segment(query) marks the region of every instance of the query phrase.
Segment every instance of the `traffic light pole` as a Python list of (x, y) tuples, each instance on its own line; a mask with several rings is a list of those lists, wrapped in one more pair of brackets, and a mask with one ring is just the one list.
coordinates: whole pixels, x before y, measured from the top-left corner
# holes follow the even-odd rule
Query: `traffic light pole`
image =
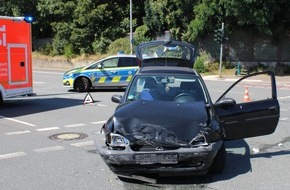
[[(222, 63), (223, 49), (223, 42), (221, 42), (220, 49), (220, 57), (219, 72), (219, 77), (223, 76), (222, 75)], [(224, 34), (224, 23), (222, 23), (222, 29), (221, 27), (222, 34), (222, 38), (224, 36), (223, 32)]]

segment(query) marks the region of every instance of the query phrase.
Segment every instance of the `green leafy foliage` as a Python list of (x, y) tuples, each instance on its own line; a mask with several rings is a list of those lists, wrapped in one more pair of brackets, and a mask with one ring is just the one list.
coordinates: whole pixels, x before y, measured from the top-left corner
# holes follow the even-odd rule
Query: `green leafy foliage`
[[(226, 26), (225, 30), (230, 32), (242, 28), (249, 28), (257, 32), (265, 34), (273, 38), (271, 42), (276, 45), (283, 42), (285, 36), (290, 29), (290, 0), (269, 0), (265, 1), (257, 0), (240, 0), (238, 1), (228, 0), (139, 0), (137, 1), (132, 1), (132, 14), (133, 18), (132, 23), (135, 41), (134, 45), (144, 41), (155, 39), (157, 35), (162, 35), (166, 31), (170, 31), (171, 35), (174, 39), (192, 42), (199, 38), (204, 38), (211, 34), (216, 29), (220, 27), (221, 22), (225, 22)], [(0, 15), (11, 16), (22, 16), (26, 14), (31, 14), (35, 16), (36, 21), (33, 25), (33, 39), (46, 38), (50, 38), (53, 42), (45, 47), (40, 48), (45, 54), (56, 55), (65, 55), (69, 57), (76, 55), (83, 54), (105, 53), (111, 51), (109, 47), (115, 40), (125, 38), (130, 33), (130, 1), (118, 0), (113, 1), (95, 0), (16, 0), (1, 0)], [(277, 52), (282, 52), (283, 46), (277, 46)], [(277, 55), (281, 59), (282, 55)], [(112, 47), (113, 51), (117, 50)]]
[(137, 28), (136, 29), (134, 35), (134, 37), (135, 43), (133, 44), (138, 45), (140, 43), (153, 40), (152, 36), (148, 27), (146, 26), (148, 25), (143, 25)]
[(125, 54), (129, 54), (130, 52), (130, 43), (129, 38), (125, 37), (126, 38), (120, 38), (114, 41), (109, 45), (107, 53), (111, 55), (117, 54), (119, 52), (124, 52)]
[(206, 68), (204, 64), (204, 60), (200, 57), (197, 57), (196, 62), (195, 60), (194, 68), (197, 72), (202, 73), (206, 72)]

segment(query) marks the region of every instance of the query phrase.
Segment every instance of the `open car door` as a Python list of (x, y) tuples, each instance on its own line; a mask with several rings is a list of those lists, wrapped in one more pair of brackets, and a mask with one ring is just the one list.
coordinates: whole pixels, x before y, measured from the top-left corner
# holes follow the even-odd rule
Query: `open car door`
[(216, 102), (214, 106), (220, 119), (220, 125), (225, 129), (225, 140), (232, 140), (271, 134), (275, 131), (280, 117), (280, 109), (277, 97), (276, 85), (274, 73), (268, 71), (249, 75), (248, 75), (240, 79), (231, 86)]

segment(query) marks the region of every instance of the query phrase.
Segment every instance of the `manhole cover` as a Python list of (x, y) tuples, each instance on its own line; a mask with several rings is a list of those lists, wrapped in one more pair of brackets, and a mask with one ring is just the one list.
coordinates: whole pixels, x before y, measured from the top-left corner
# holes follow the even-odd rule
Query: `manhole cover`
[(66, 132), (64, 133), (60, 133), (49, 136), (50, 139), (55, 140), (62, 140), (66, 141), (71, 140), (78, 140), (83, 139), (87, 137), (87, 135), (83, 133), (70, 132)]

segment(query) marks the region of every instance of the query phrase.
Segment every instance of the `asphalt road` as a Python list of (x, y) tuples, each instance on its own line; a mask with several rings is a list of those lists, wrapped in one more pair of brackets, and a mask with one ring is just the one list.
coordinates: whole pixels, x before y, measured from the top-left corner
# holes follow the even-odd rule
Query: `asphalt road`
[[(127, 189), (131, 190), (136, 189), (144, 190), (157, 189), (175, 190), (182, 189), (202, 189), (206, 190), (219, 189), (246, 189), (250, 190), (265, 189), (290, 189), (289, 181), (290, 177), (290, 130), (289, 126), (290, 112), (290, 80), (278, 80), (278, 94), (281, 110), (281, 115), (279, 124), (274, 134), (266, 136), (228, 142), (226, 143), (227, 153), (227, 164), (223, 173), (218, 175), (210, 175), (198, 177), (186, 177), (164, 178), (157, 179), (157, 184), (148, 184), (133, 182), (124, 182), (118, 179), (107, 167), (96, 152), (93, 142), (96, 138), (102, 138), (100, 131), (101, 126), (112, 113), (116, 105), (110, 101), (112, 94), (123, 94), (122, 90), (95, 90), (90, 93), (96, 102), (92, 104), (83, 104), (86, 93), (77, 93), (62, 87), (62, 72), (54, 71), (35, 71), (34, 72), (34, 91), (38, 96), (7, 100), (0, 108), (0, 189), (11, 190), (32, 190), (37, 189), (50, 190), (60, 189), (64, 190), (79, 189), (93, 190), (104, 189), (113, 189), (118, 190)], [(210, 92), (213, 100), (217, 99), (221, 93), (237, 79), (218, 79), (210, 77), (205, 77)], [(263, 81), (255, 83), (261, 88), (257, 92), (250, 88), (250, 95), (259, 95), (267, 87), (262, 85)]]

